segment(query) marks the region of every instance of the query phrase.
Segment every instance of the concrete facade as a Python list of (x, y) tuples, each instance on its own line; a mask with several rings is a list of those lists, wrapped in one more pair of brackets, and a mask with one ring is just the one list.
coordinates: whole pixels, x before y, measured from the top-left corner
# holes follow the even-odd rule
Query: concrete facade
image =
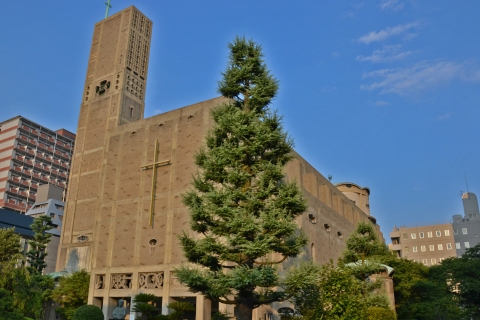
[(475, 194), (470, 192), (462, 194), (462, 201), (464, 209), (464, 216), (460, 215), (453, 215), (453, 227), (457, 256), (459, 257), (463, 255), (467, 249), (472, 247), (480, 243), (480, 216), (477, 198)]
[[(152, 22), (132, 6), (96, 24), (92, 44), (77, 132), (77, 137), (70, 180), (56, 271), (86, 269), (92, 274), (88, 302), (100, 306), (106, 317), (110, 317), (120, 297), (126, 301), (125, 306), (130, 310), (132, 298), (138, 293), (151, 293), (159, 297), (156, 306), (164, 314), (168, 313), (167, 304), (175, 300), (189, 301), (196, 305), (196, 312), (186, 317), (190, 319), (210, 319), (211, 312), (218, 310), (234, 311), (231, 307), (212, 303), (201, 296), (191, 293), (176, 278), (172, 270), (185, 261), (178, 236), (189, 229), (189, 212), (182, 202), (182, 195), (190, 186), (192, 174), (196, 172), (193, 156), (203, 143), (205, 136), (212, 124), (210, 110), (222, 102), (225, 98), (217, 98), (188, 106), (143, 120), (144, 100)], [(346, 239), (359, 221), (369, 221), (369, 216), (301, 157), (297, 155), (285, 168), (288, 179), (295, 179), (301, 187), (310, 207), (297, 221), (310, 240), (301, 259), (312, 259), (320, 265), (341, 256)], [(154, 162), (156, 140), (160, 147), (158, 161), (166, 160), (157, 169), (157, 174), (152, 186), (153, 170), (145, 166)], [(274, 313), (282, 304), (255, 310), (253, 320)], [(279, 268), (283, 271), (293, 262), (288, 261)], [(379, 226), (375, 225), (378, 235), (383, 239)], [(134, 319), (135, 315), (129, 311), (127, 319)]]
[(428, 266), (434, 265), (439, 263), (444, 259), (451, 257), (456, 257), (456, 251), (454, 245), (455, 241), (453, 235), (452, 225), (449, 223), (441, 224), (427, 226), (413, 227), (408, 228), (406, 227), (395, 228), (390, 234), (392, 242), (391, 250), (396, 252), (398, 256), (404, 258), (416, 261)]
[(75, 134), (63, 129), (53, 131), (21, 116), (18, 116), (0, 123), (0, 207), (24, 213), (32, 206), (35, 201), (38, 187), (43, 184), (53, 184), (66, 191), (67, 185), (67, 180), (70, 170), (70, 165), (74, 147)]

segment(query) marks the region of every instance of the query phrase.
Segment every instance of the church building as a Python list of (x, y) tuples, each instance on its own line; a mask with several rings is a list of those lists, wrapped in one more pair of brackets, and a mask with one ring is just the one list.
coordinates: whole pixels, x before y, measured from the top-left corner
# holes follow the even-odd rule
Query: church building
[[(182, 201), (182, 194), (189, 189), (192, 176), (197, 169), (194, 163), (194, 154), (204, 142), (204, 137), (213, 123), (210, 111), (225, 99), (216, 98), (144, 119), (144, 105), (148, 75), (149, 54), (152, 35), (152, 22), (136, 8), (131, 6), (97, 23), (94, 28), (91, 48), (80, 110), (62, 229), (56, 271), (86, 269), (91, 275), (88, 303), (102, 307), (106, 320), (110, 318), (121, 298), (127, 313), (126, 319), (135, 319), (135, 314), (131, 310), (133, 297), (139, 293), (151, 293), (158, 297), (157, 308), (164, 314), (169, 312), (166, 306), (173, 301), (188, 301), (195, 305), (197, 311), (185, 316), (189, 319), (210, 319), (211, 313), (220, 310), (233, 311), (232, 307), (212, 302), (199, 295), (190, 292), (178, 280), (172, 270), (186, 260), (177, 236), (189, 231), (189, 213)], [(341, 256), (347, 238), (358, 222), (370, 220), (374, 223), (380, 239), (384, 239), (368, 209), (369, 190), (350, 183), (341, 184), (343, 189), (358, 188), (362, 200), (351, 199), (297, 154), (285, 169), (288, 179), (295, 179), (302, 189), (308, 202), (308, 211), (298, 218), (298, 225), (310, 239), (300, 259), (312, 259), (320, 265)], [(254, 310), (254, 319), (272, 319), (282, 304)], [(286, 268), (293, 263), (287, 260), (281, 268)]]

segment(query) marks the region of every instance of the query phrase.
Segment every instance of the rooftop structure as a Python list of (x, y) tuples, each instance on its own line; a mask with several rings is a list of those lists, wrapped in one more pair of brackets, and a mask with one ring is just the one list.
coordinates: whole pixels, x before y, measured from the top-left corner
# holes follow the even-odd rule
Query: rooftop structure
[(471, 192), (467, 192), (462, 195), (462, 200), (464, 211), (464, 215), (453, 215), (453, 227), (457, 256), (462, 256), (468, 248), (472, 247), (480, 243), (480, 216), (477, 198), (475, 194)]

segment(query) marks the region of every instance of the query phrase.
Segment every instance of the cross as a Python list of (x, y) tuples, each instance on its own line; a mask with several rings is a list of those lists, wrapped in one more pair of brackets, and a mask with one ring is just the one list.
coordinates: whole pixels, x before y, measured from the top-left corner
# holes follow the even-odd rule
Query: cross
[(157, 167), (162, 166), (168, 165), (171, 163), (170, 160), (158, 161), (158, 157), (159, 149), (158, 139), (156, 139), (155, 142), (155, 147), (153, 163), (146, 165), (140, 167), (144, 169), (145, 170), (152, 168), (153, 170), (152, 179), (151, 194), (150, 215), (150, 220), (149, 224), (151, 227), (153, 222), (154, 208), (155, 199), (156, 183), (157, 171)]
[(105, 20), (108, 16), (109, 10), (109, 8), (113, 8), (112, 7), (110, 4), (110, 0), (109, 0), (105, 3), (107, 7), (106, 9)]

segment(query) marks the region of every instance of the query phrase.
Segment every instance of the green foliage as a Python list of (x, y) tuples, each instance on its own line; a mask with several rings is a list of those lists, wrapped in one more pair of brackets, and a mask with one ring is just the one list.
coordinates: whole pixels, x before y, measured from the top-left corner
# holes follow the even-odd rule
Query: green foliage
[(53, 287), (53, 280), (46, 276), (39, 275), (31, 272), (28, 268), (18, 267), (16, 259), (6, 262), (0, 263), (0, 288), (8, 292), (8, 295), (4, 295), (8, 301), (11, 301), (16, 312), (24, 317), (28, 317), (36, 319), (40, 319), (43, 315), (43, 304), (48, 298), (48, 293)]
[[(281, 283), (274, 266), (290, 257), (295, 257), (307, 242), (305, 236), (297, 231), (295, 219), (307, 209), (301, 192), (295, 183), (285, 181), (283, 168), (292, 158), (292, 142), (282, 128), (281, 119), (269, 106), (278, 89), (278, 82), (269, 72), (264, 62), (260, 46), (251, 41), (237, 37), (230, 45), (230, 61), (219, 85), (219, 92), (230, 100), (212, 111), (214, 126), (207, 135), (206, 144), (197, 154), (195, 160), (199, 170), (192, 183), (193, 189), (185, 194), (183, 200), (191, 214), (191, 229), (201, 237), (184, 234), (180, 239), (187, 260), (199, 267), (182, 266), (175, 271), (180, 281), (188, 286), (190, 291), (201, 293), (211, 300), (229, 304), (236, 304), (235, 313), (238, 320), (251, 319), (251, 310), (263, 304), (286, 299), (286, 293), (275, 290)], [(270, 260), (274, 253), (279, 260)]]
[(367, 320), (380, 320), (378, 319), (385, 320), (397, 320), (395, 312), (391, 309), (387, 308), (375, 307), (369, 307), (367, 310)]
[(75, 312), (73, 316), (73, 320), (104, 320), (104, 316), (102, 311), (99, 307), (92, 305), (86, 305), (79, 307)]
[(21, 257), (20, 253), (22, 248), (21, 247), (21, 237), (14, 232), (14, 228), (0, 228), (0, 263), (11, 261)]
[(24, 319), (23, 315), (16, 310), (15, 311), (13, 298), (10, 293), (10, 292), (4, 289), (0, 289), (0, 319), (7, 320), (22, 320)]
[(140, 293), (134, 297), (133, 301), (134, 307), (133, 305), (132, 311), (136, 312), (141, 313), (141, 318), (147, 320), (151, 320), (156, 319), (158, 312), (155, 306), (155, 301), (159, 298), (152, 294)]
[(53, 228), (53, 225), (50, 217), (45, 215), (41, 215), (35, 218), (31, 227), (34, 233), (34, 239), (29, 241), (30, 249), (27, 255), (27, 259), (32, 269), (39, 274), (42, 274), (43, 270), (46, 266), (45, 258), (47, 254), (45, 250), (49, 241), (51, 237), (51, 234), (47, 232)]
[(56, 312), (61, 315), (67, 320), (71, 320), (75, 312), (79, 307), (87, 304), (90, 275), (84, 270), (77, 271), (65, 277), (60, 279), (59, 284), (52, 292), (51, 295), (52, 299), (58, 303), (61, 307), (57, 308)]

